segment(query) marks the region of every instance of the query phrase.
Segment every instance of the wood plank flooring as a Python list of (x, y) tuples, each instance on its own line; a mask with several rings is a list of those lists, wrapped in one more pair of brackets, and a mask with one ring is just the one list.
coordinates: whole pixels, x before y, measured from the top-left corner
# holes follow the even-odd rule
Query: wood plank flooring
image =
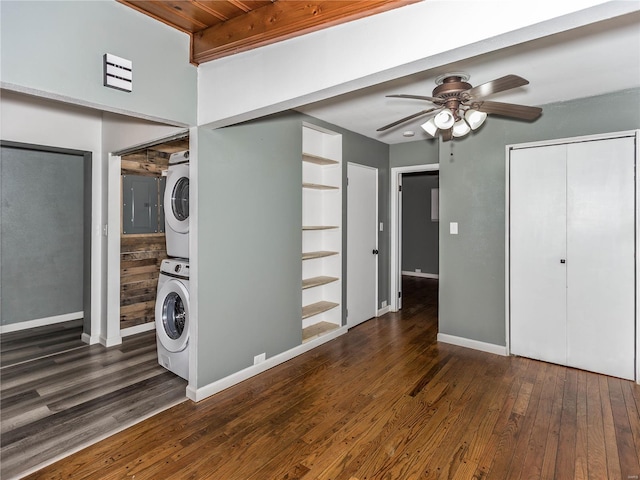
[(404, 311), (365, 322), (335, 340), (201, 402), (184, 402), (27, 477), (31, 479), (205, 479), (228, 480), (303, 479), (367, 480), (414, 479), (605, 479), (628, 480), (640, 477), (640, 387), (628, 381), (516, 357), (503, 357), (436, 342), (437, 280), (410, 278), (404, 288)]
[(154, 331), (125, 338), (122, 345), (108, 349), (98, 345), (89, 346), (81, 341), (82, 325), (81, 321), (4, 334), (0, 338), (0, 374), (0, 475), (2, 479), (18, 478), (23, 474), (117, 432), (151, 415), (185, 400), (186, 382), (158, 365)]

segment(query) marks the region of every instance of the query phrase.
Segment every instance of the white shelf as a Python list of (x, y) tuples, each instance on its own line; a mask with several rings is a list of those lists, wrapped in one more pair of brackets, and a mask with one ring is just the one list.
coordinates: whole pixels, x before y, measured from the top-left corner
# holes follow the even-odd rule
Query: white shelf
[(316, 277), (312, 277), (307, 279), (303, 279), (302, 284), (302, 288), (303, 290), (307, 289), (328, 284), (340, 280), (336, 277), (322, 276), (318, 276)]
[(337, 190), (340, 188), (336, 186), (311, 183), (303, 183), (303, 188), (319, 190)]
[(303, 343), (307, 342), (313, 339), (321, 336), (334, 330), (338, 328), (339, 326), (333, 323), (325, 322), (320, 322), (303, 329), (302, 338)]
[(302, 307), (302, 318), (305, 319), (328, 311), (334, 308), (339, 306), (339, 304), (334, 302), (325, 301), (321, 301)]
[(329, 256), (338, 255), (339, 252), (331, 251), (314, 251), (312, 252), (303, 252), (302, 255), (302, 260), (310, 260), (314, 259), (327, 257)]
[(342, 322), (342, 232), (342, 187), (343, 179), (342, 156), (342, 136), (306, 123), (303, 127), (302, 178), (302, 228), (305, 233), (302, 238), (302, 315), (303, 341), (322, 335), (341, 326)]
[(319, 165), (335, 165), (340, 163), (339, 161), (335, 160), (325, 157), (311, 154), (303, 152), (302, 157), (303, 161), (314, 164)]
[(307, 226), (303, 226), (302, 229), (304, 231), (312, 231), (327, 230), (336, 229), (340, 227), (333, 225), (309, 225)]

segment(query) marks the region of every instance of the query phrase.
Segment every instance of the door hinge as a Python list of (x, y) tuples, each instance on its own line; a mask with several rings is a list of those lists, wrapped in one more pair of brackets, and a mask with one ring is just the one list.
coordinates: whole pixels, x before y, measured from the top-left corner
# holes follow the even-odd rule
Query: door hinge
[(345, 317), (348, 317), (348, 309), (345, 309)]
[(346, 181), (346, 185), (349, 186), (349, 179), (347, 176)]
[(402, 296), (402, 292), (398, 292), (398, 298), (401, 298)]
[(399, 185), (399, 191), (402, 192), (402, 185)]

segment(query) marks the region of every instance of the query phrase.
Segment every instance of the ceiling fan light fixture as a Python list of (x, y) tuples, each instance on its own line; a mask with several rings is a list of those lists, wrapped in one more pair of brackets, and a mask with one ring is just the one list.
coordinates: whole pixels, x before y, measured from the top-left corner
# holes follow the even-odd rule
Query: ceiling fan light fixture
[(427, 132), (427, 133), (433, 137), (435, 137), (437, 133), (438, 129), (438, 128), (435, 123), (434, 119), (433, 117), (428, 120), (428, 121), (421, 125), (421, 128)]
[(455, 118), (452, 111), (447, 108), (438, 113), (434, 118), (434, 123), (438, 128), (443, 130), (447, 130), (453, 126), (455, 122)]
[(468, 134), (471, 130), (469, 124), (461, 117), (457, 122), (455, 122), (452, 129), (452, 133), (453, 137), (462, 137)]
[(469, 109), (465, 114), (465, 118), (469, 125), (472, 130), (476, 130), (478, 128), (483, 124), (487, 117), (487, 113), (483, 112), (473, 109)]

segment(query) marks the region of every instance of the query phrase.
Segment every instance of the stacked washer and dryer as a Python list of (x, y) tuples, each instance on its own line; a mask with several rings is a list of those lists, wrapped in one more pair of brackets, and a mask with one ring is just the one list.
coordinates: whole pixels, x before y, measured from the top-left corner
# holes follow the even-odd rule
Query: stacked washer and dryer
[(183, 378), (188, 380), (189, 366), (189, 219), (189, 150), (171, 154), (168, 166), (164, 200), (166, 247), (169, 258), (162, 261), (160, 269), (155, 310), (157, 346), (159, 364)]

